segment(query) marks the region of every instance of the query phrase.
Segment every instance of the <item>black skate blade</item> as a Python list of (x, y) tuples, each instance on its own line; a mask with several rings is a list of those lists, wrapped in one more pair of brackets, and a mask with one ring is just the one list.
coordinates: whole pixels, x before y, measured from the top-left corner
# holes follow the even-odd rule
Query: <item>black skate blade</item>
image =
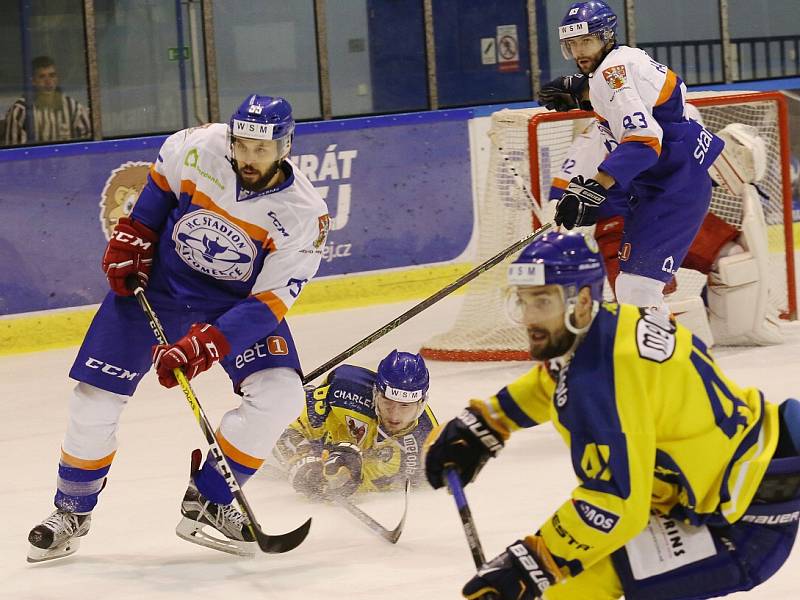
[(274, 535), (266, 534), (256, 526), (251, 527), (259, 547), (264, 553), (282, 553), (287, 552), (297, 547), (304, 541), (308, 534), (311, 526), (312, 518), (309, 518), (307, 521), (293, 531), (282, 534)]

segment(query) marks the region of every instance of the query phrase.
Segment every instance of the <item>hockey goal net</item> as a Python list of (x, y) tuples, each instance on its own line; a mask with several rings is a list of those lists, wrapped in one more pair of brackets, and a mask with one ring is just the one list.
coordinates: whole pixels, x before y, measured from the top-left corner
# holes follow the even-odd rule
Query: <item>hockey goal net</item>
[[(586, 126), (593, 114), (584, 112), (553, 113), (540, 108), (497, 111), (492, 115), (489, 136), (492, 143), (485, 189), (479, 200), (477, 262), (482, 262), (531, 232), (534, 222), (530, 198), (518, 181), (518, 175), (536, 198), (546, 201), (537, 212), (547, 221), (555, 209), (546, 202), (553, 177), (558, 173), (575, 135)], [(729, 93), (701, 92), (689, 94), (689, 101), (698, 107), (706, 127), (714, 133), (731, 123), (743, 123), (756, 127), (766, 143), (768, 152), (767, 173), (757, 184), (767, 225), (770, 253), (769, 306), (785, 318), (796, 319), (788, 122), (786, 101), (782, 94), (774, 92)], [(464, 361), (529, 360), (526, 332), (506, 319), (504, 304), (506, 268), (512, 257), (470, 283), (454, 327), (426, 342), (421, 351), (424, 357), (436, 360)], [(737, 228), (741, 228), (742, 212), (741, 200), (721, 187), (714, 187), (710, 210)], [(698, 294), (705, 283), (705, 275), (681, 268), (678, 274), (678, 295)]]

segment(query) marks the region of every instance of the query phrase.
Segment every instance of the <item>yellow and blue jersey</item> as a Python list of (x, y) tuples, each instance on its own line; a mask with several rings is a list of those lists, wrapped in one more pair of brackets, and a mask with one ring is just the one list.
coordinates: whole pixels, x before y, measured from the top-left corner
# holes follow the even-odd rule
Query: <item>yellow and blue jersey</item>
[(496, 428), (507, 433), (551, 420), (569, 448), (578, 484), (571, 495), (540, 528), (542, 538), (564, 574), (574, 576), (615, 551), (645, 528), (652, 510), (693, 525), (722, 525), (737, 521), (749, 505), (776, 448), (779, 431), (777, 406), (765, 401), (759, 389), (738, 387), (721, 372), (702, 342), (679, 324), (632, 305), (603, 304), (593, 323), (570, 359), (558, 364), (539, 364), (479, 406)]
[[(324, 446), (346, 441), (355, 444), (361, 449), (363, 458), (362, 481), (358, 489), (362, 492), (402, 489), (407, 477), (414, 485), (424, 480), (424, 468), (421, 457), (423, 444), (431, 430), (439, 423), (428, 405), (417, 421), (402, 431), (389, 436), (379, 425), (373, 401), (372, 391), (376, 373), (368, 369), (351, 365), (343, 365), (331, 371), (322, 385), (307, 390), (305, 411), (290, 425), (289, 433), (293, 431), (299, 433), (314, 446), (314, 451), (320, 454)], [(279, 442), (281, 461), (292, 461), (291, 450), (287, 451), (287, 444)]]

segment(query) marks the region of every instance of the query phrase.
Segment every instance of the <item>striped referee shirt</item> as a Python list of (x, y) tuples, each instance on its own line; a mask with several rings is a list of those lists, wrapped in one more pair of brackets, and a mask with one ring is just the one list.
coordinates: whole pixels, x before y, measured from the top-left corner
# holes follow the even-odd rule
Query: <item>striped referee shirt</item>
[(21, 97), (17, 99), (7, 112), (6, 119), (5, 137), (4, 141), (6, 145), (19, 145), (31, 142), (49, 142), (85, 139), (90, 136), (91, 128), (87, 109), (74, 98), (59, 93), (54, 107), (41, 107), (34, 103), (33, 120), (34, 135), (30, 137), (26, 128), (27, 109), (25, 98)]

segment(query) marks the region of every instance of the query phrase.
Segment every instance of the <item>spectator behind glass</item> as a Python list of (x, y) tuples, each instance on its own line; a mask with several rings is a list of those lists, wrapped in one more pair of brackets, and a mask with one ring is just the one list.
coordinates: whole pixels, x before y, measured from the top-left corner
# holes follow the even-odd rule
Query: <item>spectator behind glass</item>
[(54, 61), (49, 56), (38, 56), (32, 62), (32, 84), (34, 89), (33, 102), (32, 134), (27, 130), (28, 126), (26, 122), (28, 106), (24, 97), (18, 98), (7, 112), (6, 118), (5, 145), (19, 145), (31, 142), (54, 142), (89, 138), (91, 129), (87, 109), (75, 99), (62, 93), (58, 86), (58, 74)]

